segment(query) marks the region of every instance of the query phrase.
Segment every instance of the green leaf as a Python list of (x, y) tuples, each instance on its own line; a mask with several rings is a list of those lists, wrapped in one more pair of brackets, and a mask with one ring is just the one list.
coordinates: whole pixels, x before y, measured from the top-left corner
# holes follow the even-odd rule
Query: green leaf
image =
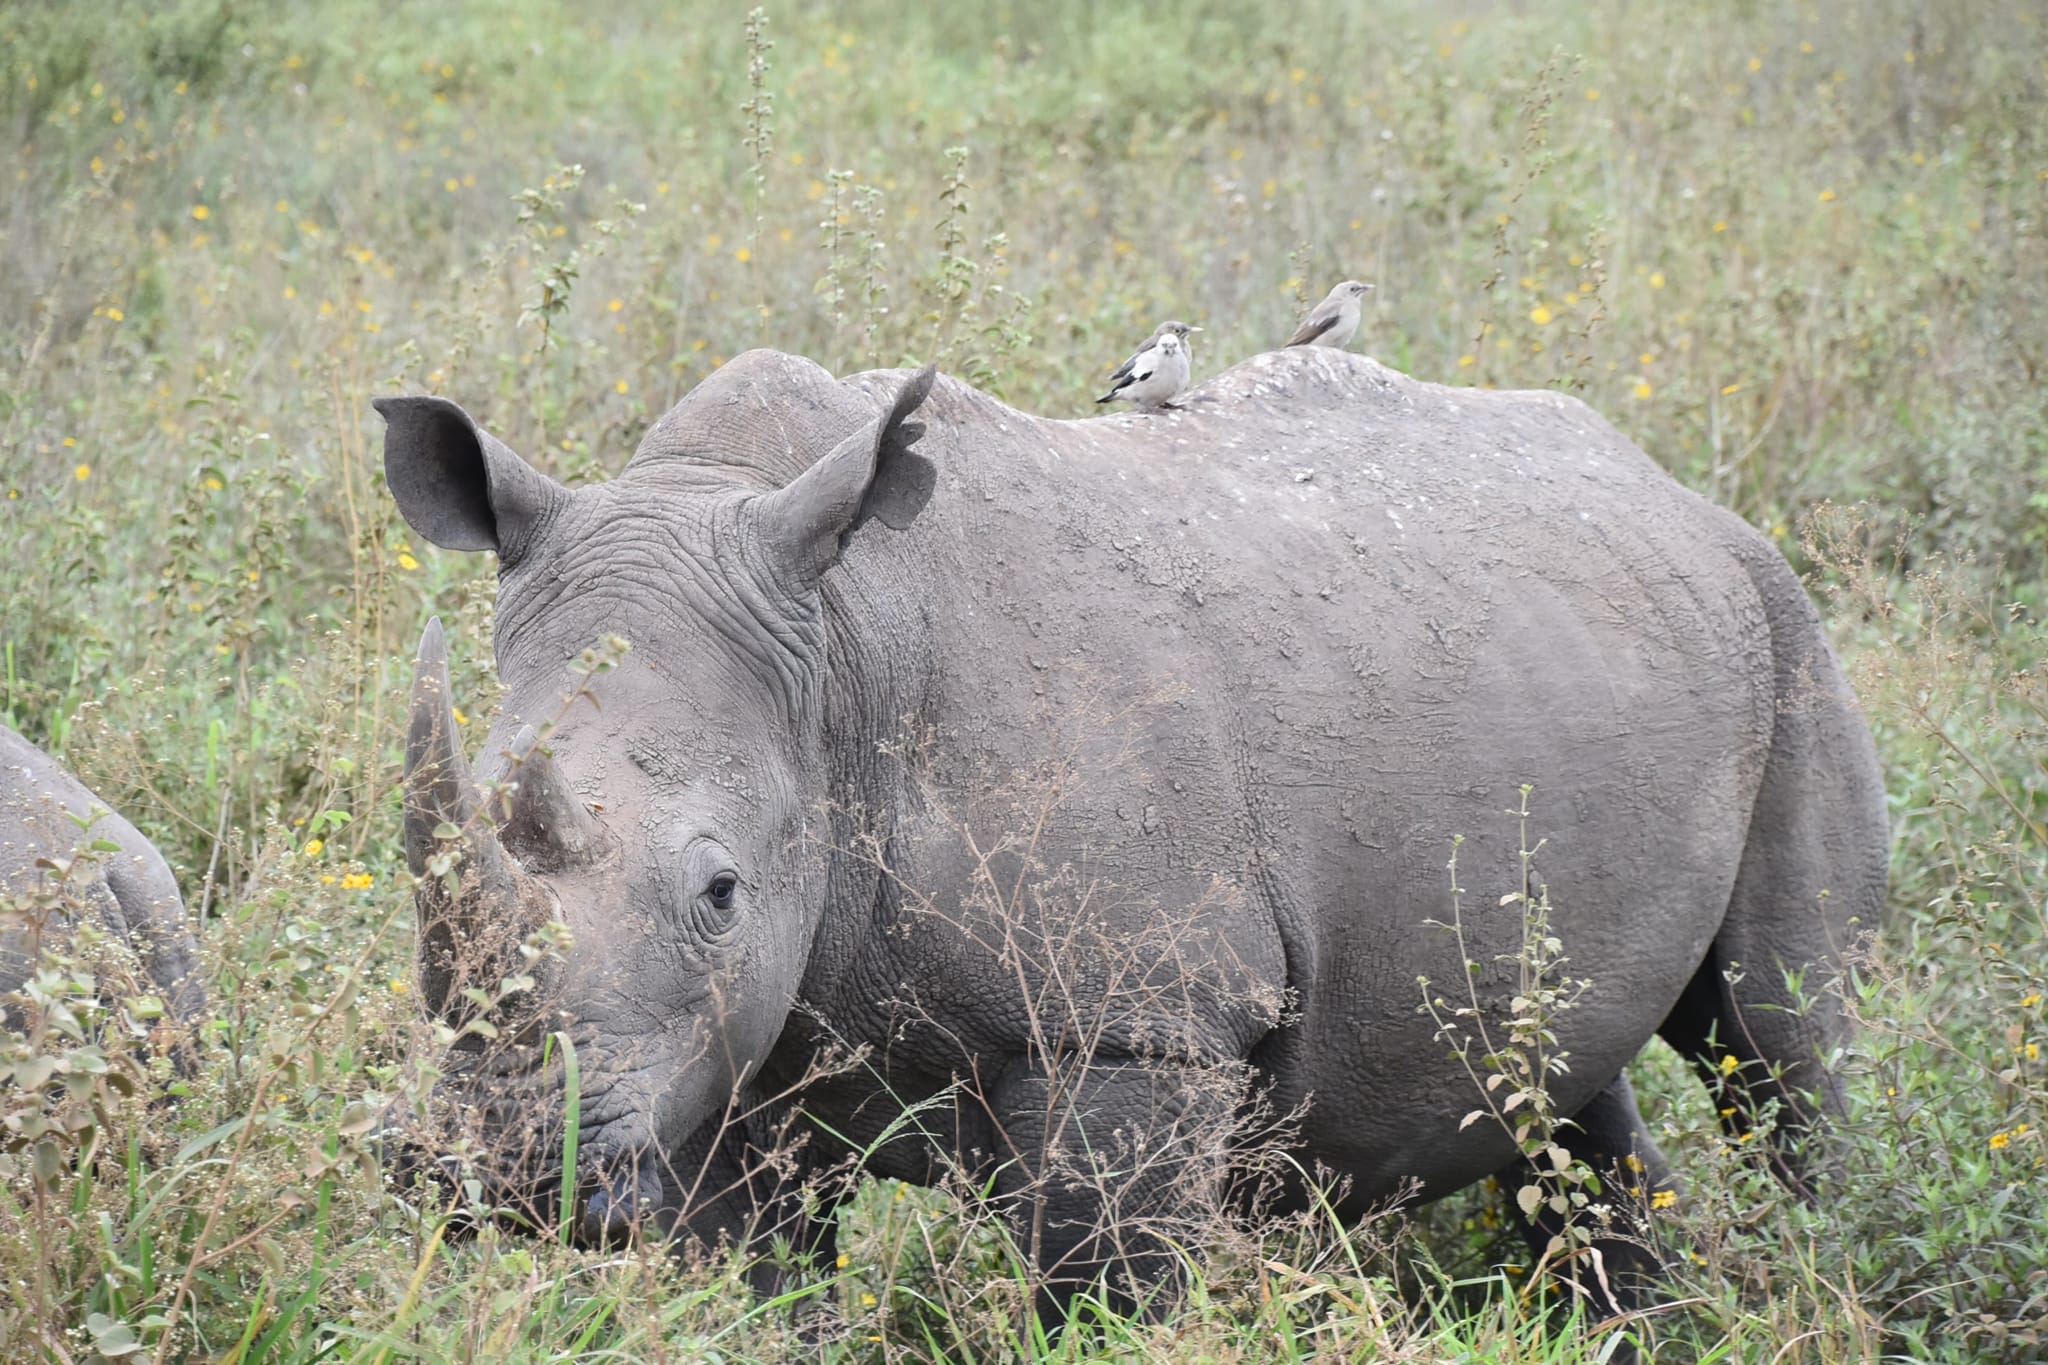
[(243, 1115), (230, 1120), (187, 1142), (177, 1152), (175, 1161), (181, 1163), (238, 1132), (247, 1122), (249, 1116)]
[(131, 1327), (124, 1321), (113, 1319), (102, 1313), (93, 1313), (88, 1316), (86, 1326), (93, 1339), (95, 1348), (100, 1354), (113, 1357), (130, 1354), (142, 1349), (142, 1344)]

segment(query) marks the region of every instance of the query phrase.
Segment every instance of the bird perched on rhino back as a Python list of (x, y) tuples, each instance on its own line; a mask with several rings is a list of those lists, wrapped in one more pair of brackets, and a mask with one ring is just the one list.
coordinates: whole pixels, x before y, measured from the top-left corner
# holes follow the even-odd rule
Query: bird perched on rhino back
[(1374, 289), (1373, 285), (1353, 280), (1347, 280), (1335, 286), (1305, 317), (1285, 344), (1290, 347), (1308, 345), (1341, 348), (1348, 344), (1360, 326), (1363, 296)]
[(1187, 386), (1191, 375), (1191, 348), (1187, 339), (1190, 333), (1202, 330), (1175, 319), (1161, 323), (1151, 336), (1113, 373), (1109, 389), (1095, 401), (1099, 404), (1125, 399), (1145, 409), (1164, 407)]

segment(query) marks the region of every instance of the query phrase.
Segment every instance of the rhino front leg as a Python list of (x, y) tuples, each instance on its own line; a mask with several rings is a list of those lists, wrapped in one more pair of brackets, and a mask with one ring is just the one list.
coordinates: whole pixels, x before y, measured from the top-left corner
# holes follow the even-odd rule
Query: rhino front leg
[(1002, 1074), (987, 1099), (1007, 1159), (996, 1181), (1023, 1250), (1038, 1271), (1037, 1309), (1048, 1324), (1062, 1319), (1075, 1295), (1099, 1286), (1120, 1309), (1162, 1313), (1180, 1296), (1180, 1262), (1172, 1248), (1187, 1244), (1198, 1220), (1220, 1210), (1235, 1116), (1244, 1092), (1242, 1067), (1196, 1066), (1159, 1060), (1058, 1058), (1052, 1067), (1019, 1061)]
[(820, 1199), (839, 1189), (839, 1179), (819, 1179), (808, 1152), (790, 1132), (752, 1117), (707, 1122), (672, 1154), (664, 1175), (672, 1193), (659, 1225), (681, 1248), (694, 1244), (704, 1252), (739, 1246), (747, 1257), (747, 1279), (763, 1298), (781, 1293), (797, 1282), (830, 1273), (836, 1251), (837, 1222), (834, 1208)]
[[(1657, 1207), (1659, 1193), (1677, 1191), (1677, 1181), (1639, 1113), (1628, 1076), (1624, 1071), (1592, 1098), (1555, 1136), (1575, 1161), (1587, 1164), (1597, 1177), (1610, 1205), (1618, 1205), (1622, 1216), (1631, 1207)], [(1585, 1293), (1598, 1315), (1628, 1313), (1654, 1296), (1663, 1261), (1653, 1246), (1619, 1223), (1566, 1260), (1553, 1266)], [(1540, 1261), (1555, 1239), (1566, 1235), (1567, 1224), (1544, 1204), (1523, 1230), (1531, 1250)], [(1517, 1159), (1499, 1178), (1511, 1191), (1544, 1179), (1552, 1163)]]

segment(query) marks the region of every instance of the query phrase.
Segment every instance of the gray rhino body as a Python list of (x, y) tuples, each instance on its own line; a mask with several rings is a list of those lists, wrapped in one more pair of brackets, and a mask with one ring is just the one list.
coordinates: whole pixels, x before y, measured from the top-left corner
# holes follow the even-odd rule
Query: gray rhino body
[[(195, 948), (176, 878), (155, 846), (55, 760), (8, 727), (0, 726), (0, 897), (22, 897), (56, 873), (37, 862), (83, 860), (66, 882), (67, 898), (117, 940), (131, 947), (148, 977), (177, 1018), (191, 1020), (204, 1011), (205, 999)], [(0, 927), (0, 996), (19, 990), (32, 969), (30, 929), (12, 923)], [(119, 846), (112, 851), (89, 848), (101, 839)], [(67, 932), (68, 923), (47, 925), (45, 932)]]
[[(1206, 384), (1176, 416), (1067, 422), (1028, 417), (960, 384), (880, 371), (839, 381), (803, 359), (754, 351), (719, 370), (656, 424), (618, 480), (572, 491), (554, 485), (441, 399), (386, 399), (388, 480), (412, 526), (441, 545), (500, 553), (496, 662), (507, 696), (473, 781), (452, 736), (439, 627), (430, 628), (416, 682), (407, 829), (417, 871), (454, 853), (456, 876), (421, 890), (423, 998), (452, 1013), (454, 985), (503, 976), (507, 942), (553, 915), (575, 943), (533, 992), (583, 1056), (582, 1231), (597, 1239), (648, 1213), (710, 1238), (758, 1217), (803, 1171), (768, 1187), (749, 1148), (797, 1108), (810, 1162), (865, 1150), (869, 1169), (926, 1182), (955, 1156), (1036, 1199), (1029, 1246), (1077, 1280), (1117, 1264), (1141, 1287), (1158, 1244), (1128, 1234), (1228, 1164), (1212, 1142), (1255, 1098), (1300, 1116), (1294, 1151), (1346, 1179), (1352, 1207), (1413, 1187), (1436, 1197), (1513, 1162), (1501, 1124), (1460, 1120), (1487, 1102), (1419, 1008), (1423, 990), (1464, 1004), (1448, 864), (1457, 835), (1465, 947), (1497, 1037), (1523, 941), (1518, 785), (1533, 784), (1534, 872), (1584, 1000), (1553, 1023), (1570, 1070), (1551, 1079), (1567, 1142), (1596, 1163), (1638, 1155), (1663, 1179), (1623, 1069), (1659, 1030), (1689, 1058), (1736, 1058), (1749, 1085), (1721, 1097), (1738, 1129), (1770, 1098), (1795, 1128), (1832, 1100), (1821, 1058), (1837, 1027), (1824, 991), (1859, 923), (1874, 927), (1886, 879), (1886, 822), (1875, 752), (1809, 601), (1783, 557), (1745, 523), (1683, 489), (1584, 405), (1563, 395), (1443, 389), (1336, 351), (1260, 355)], [(503, 1135), (560, 1106), (557, 1079), (505, 1036), (455, 1057), (451, 1084)], [(568, 659), (608, 634), (634, 647), (575, 704)], [(1141, 1149), (1128, 1177), (1032, 1180), (1113, 1152)], [(861, 1065), (803, 1084), (828, 1045), (866, 1049)], [(507, 1184), (546, 1179), (508, 1160)]]

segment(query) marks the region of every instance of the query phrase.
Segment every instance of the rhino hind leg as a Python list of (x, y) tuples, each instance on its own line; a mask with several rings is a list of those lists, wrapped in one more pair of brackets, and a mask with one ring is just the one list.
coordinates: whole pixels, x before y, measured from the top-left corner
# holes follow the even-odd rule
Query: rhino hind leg
[(1775, 1113), (1775, 1124), (1764, 1134), (1773, 1171), (1790, 1187), (1809, 1199), (1813, 1194), (1806, 1181), (1808, 1139), (1818, 1119), (1839, 1111), (1839, 1086), (1821, 1062), (1840, 1031), (1833, 1002), (1809, 990), (1795, 1003), (1782, 974), (1724, 964), (1718, 950), (1711, 951), (1661, 1028), (1660, 1035), (1690, 1063), (1708, 1090), (1725, 1132), (1735, 1141), (1750, 1142), (1767, 1113)]
[(1840, 1081), (1828, 1067), (1843, 1030), (1836, 983), (1858, 938), (1876, 929), (1885, 897), (1889, 849), (1883, 781), (1872, 739), (1798, 581), (1779, 563), (1786, 588), (1772, 635), (1777, 671), (1777, 706), (1771, 747), (1726, 914), (1705, 957), (1658, 1032), (1705, 1081), (1725, 1127), (1738, 1141), (1753, 1136), (1767, 1108), (1777, 1112), (1766, 1146), (1775, 1171), (1788, 1186), (1809, 1199), (1807, 1138), (1817, 1122), (1841, 1109)]

